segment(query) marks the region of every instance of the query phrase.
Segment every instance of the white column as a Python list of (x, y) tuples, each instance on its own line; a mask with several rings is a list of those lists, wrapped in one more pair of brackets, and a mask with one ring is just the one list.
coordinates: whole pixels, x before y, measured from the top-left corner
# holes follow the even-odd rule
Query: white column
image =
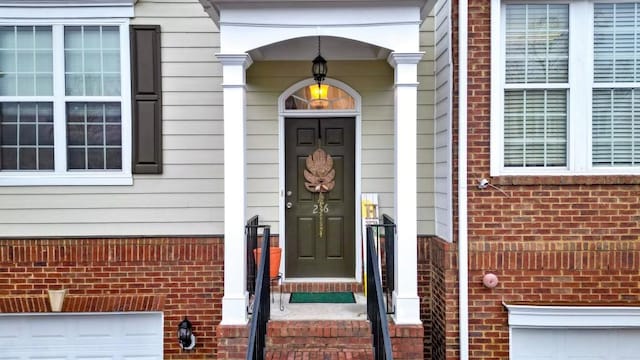
[(400, 324), (420, 324), (420, 313), (419, 300), (417, 292), (417, 145), (417, 66), (424, 53), (391, 53), (388, 60), (395, 70), (395, 108), (394, 112), (395, 122), (395, 219), (397, 227), (397, 238), (395, 246), (396, 259), (395, 264), (396, 287), (393, 296), (395, 308), (395, 323)]
[(247, 313), (248, 295), (246, 291), (246, 241), (244, 233), (246, 201), (245, 152), (246, 94), (246, 70), (252, 63), (249, 54), (216, 54), (223, 67), (223, 85), (224, 147), (224, 291), (222, 302), (222, 325), (239, 325), (247, 323)]

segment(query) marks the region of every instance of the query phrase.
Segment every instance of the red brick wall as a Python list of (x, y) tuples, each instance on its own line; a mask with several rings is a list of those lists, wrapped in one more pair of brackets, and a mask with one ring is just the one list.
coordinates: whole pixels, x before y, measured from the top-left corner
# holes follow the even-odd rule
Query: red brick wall
[[(587, 304), (591, 305), (638, 304), (640, 300), (640, 276), (637, 271), (640, 266), (640, 178), (628, 176), (548, 177), (489, 177), (490, 85), (490, 1), (469, 0), (469, 9), (468, 125), (469, 133), (468, 145), (469, 277), (469, 307), (470, 359), (508, 359), (509, 344), (507, 314), (501, 302), (526, 302), (532, 304)], [(447, 359), (459, 359), (458, 344), (457, 244), (453, 243), (445, 255), (447, 300)], [(500, 283), (496, 289), (487, 289), (482, 284), (482, 277), (487, 271), (498, 275)], [(457, 79), (457, 2), (454, 1), (454, 75)], [(490, 188), (481, 191), (476, 185), (481, 178), (487, 178), (508, 194)], [(457, 143), (457, 120), (454, 132), (454, 143)], [(456, 95), (454, 108), (458, 108)]]
[[(39, 311), (49, 311), (48, 304), (44, 303), (46, 307), (38, 306), (47, 293), (47, 289), (68, 289), (68, 299), (62, 311), (101, 311), (160, 310), (164, 312), (164, 350), (166, 359), (187, 358), (191, 359), (216, 358), (215, 326), (219, 323), (221, 316), (221, 301), (223, 290), (223, 241), (219, 238), (157, 238), (8, 240), (0, 238), (0, 306), (5, 307), (2, 312)], [(197, 340), (197, 347), (189, 353), (182, 353), (176, 339), (177, 326), (185, 315), (192, 322)], [(14, 301), (18, 299), (32, 298), (36, 301)]]
[(440, 360), (445, 360), (445, 331), (446, 309), (445, 266), (444, 261), (445, 249), (449, 246), (439, 239), (431, 237), (420, 237), (418, 240), (418, 295), (420, 298), (420, 316), (424, 327), (424, 331), (423, 335), (424, 339), (423, 354), (425, 359)]

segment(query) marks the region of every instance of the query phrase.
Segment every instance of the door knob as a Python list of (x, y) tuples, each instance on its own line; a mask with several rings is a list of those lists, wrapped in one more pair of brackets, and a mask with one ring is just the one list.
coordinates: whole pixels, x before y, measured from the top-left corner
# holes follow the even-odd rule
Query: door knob
[(291, 209), (293, 206), (292, 202), (287, 202), (286, 204), (286, 208), (289, 209)]

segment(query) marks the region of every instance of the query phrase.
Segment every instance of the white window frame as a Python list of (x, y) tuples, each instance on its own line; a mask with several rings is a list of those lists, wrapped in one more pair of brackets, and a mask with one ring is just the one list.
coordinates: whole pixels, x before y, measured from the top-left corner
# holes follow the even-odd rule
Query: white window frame
[[(567, 165), (563, 167), (504, 167), (504, 91), (507, 86), (504, 79), (505, 41), (504, 26), (506, 19), (506, 4), (526, 3), (525, 1), (491, 0), (491, 93), (490, 166), (490, 176), (528, 176), (547, 175), (551, 176), (582, 175), (640, 175), (640, 166), (631, 166), (593, 167), (591, 154), (592, 142), (591, 130), (592, 126), (592, 91), (594, 87), (593, 74), (593, 11), (595, 3), (637, 2), (637, 0), (582, 0), (562, 1), (550, 0), (543, 3), (569, 4), (569, 83), (567, 139)], [(555, 84), (541, 84), (545, 88), (552, 88)], [(596, 87), (600, 87), (606, 84), (598, 83)], [(624, 87), (624, 85), (618, 84), (614, 87)], [(576, 34), (583, 34), (579, 38)], [(582, 124), (580, 119), (585, 119)]]
[[(0, 96), (0, 102), (53, 102), (54, 114), (54, 159), (55, 165), (53, 171), (38, 170), (30, 171), (0, 171), (0, 186), (72, 185), (132, 185), (132, 154), (131, 96), (129, 31), (129, 18), (124, 16), (133, 16), (133, 9), (124, 7), (109, 8), (94, 7), (37, 8), (21, 8), (11, 7), (9, 12), (14, 18), (0, 18), (0, 26), (51, 26), (53, 45), (53, 76), (54, 96)], [(67, 170), (66, 111), (66, 102), (86, 101), (87, 97), (65, 96), (65, 85), (64, 50), (64, 26), (79, 26), (81, 25), (93, 25), (118, 26), (120, 31), (120, 53), (121, 87), (120, 96), (100, 96), (100, 102), (119, 102), (121, 106), (121, 118), (122, 166), (121, 170)], [(55, 18), (45, 18), (47, 12)], [(0, 11), (8, 10), (0, 6)], [(64, 13), (64, 17), (54, 17)]]

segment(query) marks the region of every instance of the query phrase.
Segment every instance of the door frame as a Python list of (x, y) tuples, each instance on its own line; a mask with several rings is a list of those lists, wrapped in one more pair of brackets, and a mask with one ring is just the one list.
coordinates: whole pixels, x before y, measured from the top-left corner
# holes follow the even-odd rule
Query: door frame
[[(278, 129), (279, 187), (278, 204), (279, 212), (279, 240), (280, 246), (286, 253), (285, 229), (286, 225), (285, 216), (285, 141), (284, 137), (285, 125), (285, 118), (323, 118), (346, 117), (353, 118), (355, 122), (355, 185), (355, 204), (355, 244), (355, 281), (362, 282), (362, 266), (363, 262), (361, 248), (362, 241), (361, 226), (361, 160), (361, 95), (348, 85), (335, 79), (326, 78), (324, 83), (340, 88), (352, 96), (355, 102), (355, 108), (351, 110), (286, 110), (284, 104), (286, 99), (299, 89), (316, 83), (314, 79), (310, 78), (295, 83), (285, 90), (278, 98)], [(286, 266), (285, 256), (282, 256), (281, 267), (280, 271), (284, 277)], [(331, 278), (322, 278), (323, 281), (329, 281)], [(315, 278), (305, 278), (305, 280), (312, 280)]]

